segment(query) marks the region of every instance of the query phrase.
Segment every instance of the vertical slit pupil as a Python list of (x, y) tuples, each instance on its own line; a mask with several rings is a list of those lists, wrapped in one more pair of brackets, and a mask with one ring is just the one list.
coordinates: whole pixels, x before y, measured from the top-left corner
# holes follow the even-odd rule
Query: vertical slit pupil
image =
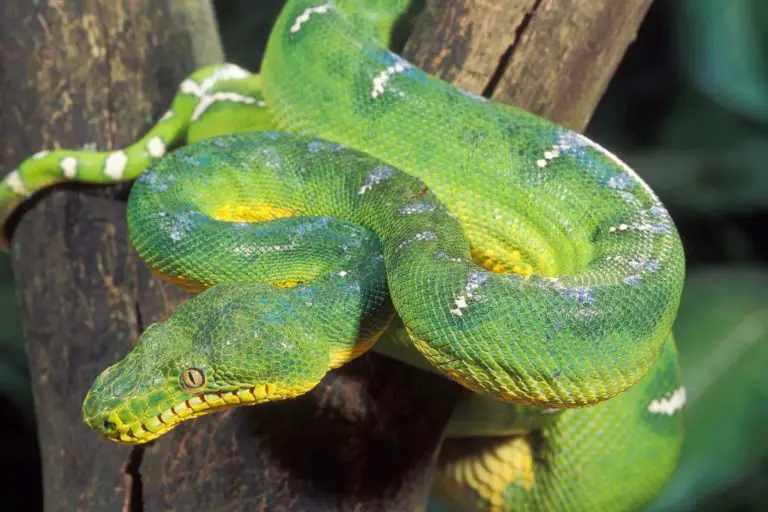
[(182, 376), (182, 382), (186, 387), (191, 388), (196, 388), (200, 387), (204, 384), (205, 380), (204, 376), (202, 371), (196, 368), (192, 368), (185, 370)]

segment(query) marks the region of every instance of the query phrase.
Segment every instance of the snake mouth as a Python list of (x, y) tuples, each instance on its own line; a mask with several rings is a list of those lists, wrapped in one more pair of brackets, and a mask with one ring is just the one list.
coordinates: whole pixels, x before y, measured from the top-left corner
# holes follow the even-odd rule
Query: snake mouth
[(107, 439), (123, 444), (138, 445), (152, 441), (168, 432), (184, 421), (204, 415), (237, 407), (293, 398), (311, 390), (318, 382), (314, 381), (288, 385), (282, 385), (271, 383), (253, 386), (232, 391), (218, 391), (203, 393), (182, 401), (152, 417), (137, 419), (131, 422), (121, 421), (116, 413), (111, 414), (100, 424), (92, 425)]

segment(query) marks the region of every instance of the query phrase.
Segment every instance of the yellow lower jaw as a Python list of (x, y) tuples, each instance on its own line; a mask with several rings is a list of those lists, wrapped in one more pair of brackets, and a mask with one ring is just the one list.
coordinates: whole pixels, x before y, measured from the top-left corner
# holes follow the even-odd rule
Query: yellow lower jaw
[(319, 382), (313, 381), (287, 386), (283, 386), (273, 383), (255, 386), (235, 391), (204, 393), (184, 401), (143, 422), (130, 424), (126, 423), (119, 424), (115, 433), (105, 436), (109, 439), (120, 443), (134, 445), (144, 444), (157, 438), (171, 430), (179, 424), (187, 420), (234, 407), (252, 405), (273, 401), (293, 398), (311, 390)]

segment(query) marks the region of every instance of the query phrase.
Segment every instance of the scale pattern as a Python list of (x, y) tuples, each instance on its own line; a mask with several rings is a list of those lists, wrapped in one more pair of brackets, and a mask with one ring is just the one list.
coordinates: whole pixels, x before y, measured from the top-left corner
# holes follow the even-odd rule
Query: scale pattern
[[(422, 260), (389, 281), (393, 301), (422, 354), (435, 366), (473, 390), (509, 399), (551, 406), (580, 405), (605, 400), (628, 388), (648, 373), (669, 333), (678, 307), (684, 274), (682, 243), (667, 212), (648, 186), (616, 157), (584, 137), (531, 114), (466, 93), (428, 75), (382, 47), (370, 37), (370, 26), (350, 24), (340, 5), (305, 0), (288, 3), (272, 32), (262, 69), (262, 85), (278, 127), (319, 136), (361, 149), (423, 180), (459, 220), (474, 247), (503, 269), (526, 263), (532, 268), (532, 275), (479, 273), (470, 264), (449, 262), (457, 254), (446, 248), (445, 277), (431, 271), (425, 280), (423, 268), (436, 267), (437, 254), (425, 248)], [(430, 305), (437, 296), (442, 303)]]
[[(434, 491), (447, 506), (460, 510), (632, 510), (654, 497), (674, 467), (682, 436), (680, 413), (685, 401), (671, 332), (685, 273), (680, 238), (666, 210), (646, 184), (618, 158), (585, 137), (533, 115), (463, 91), (427, 75), (385, 48), (393, 23), (407, 7), (407, 0), (288, 0), (273, 30), (260, 76), (230, 64), (200, 69), (183, 82), (167, 114), (136, 144), (114, 152), (43, 151), (26, 160), (0, 184), (0, 221), (4, 222), (19, 204), (39, 189), (67, 180), (103, 183), (136, 179), (128, 205), (128, 228), (136, 251), (163, 277), (200, 293), (165, 322), (146, 329), (133, 352), (98, 376), (82, 406), (86, 423), (108, 438), (133, 445), (155, 439), (182, 421), (225, 408), (290, 398), (309, 391), (328, 372), (370, 349), (397, 313), (408, 341), (439, 373), (520, 413), (507, 436), (491, 439), (455, 439), (443, 458)], [(167, 148), (184, 140), (191, 145), (166, 155)], [(494, 411), (473, 410), (480, 422)]]

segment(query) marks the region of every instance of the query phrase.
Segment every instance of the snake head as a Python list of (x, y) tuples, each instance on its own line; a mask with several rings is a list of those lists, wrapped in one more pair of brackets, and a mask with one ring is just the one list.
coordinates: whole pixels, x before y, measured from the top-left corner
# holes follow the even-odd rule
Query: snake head
[(84, 401), (82, 411), (85, 423), (106, 438), (126, 444), (141, 444), (157, 438), (185, 420), (228, 408), (290, 398), (305, 393), (320, 381), (329, 368), (328, 350), (291, 309), (302, 305), (265, 285), (230, 284), (214, 286), (186, 303), (167, 321), (151, 325), (141, 336), (136, 347), (122, 360), (102, 372), (93, 383)]

